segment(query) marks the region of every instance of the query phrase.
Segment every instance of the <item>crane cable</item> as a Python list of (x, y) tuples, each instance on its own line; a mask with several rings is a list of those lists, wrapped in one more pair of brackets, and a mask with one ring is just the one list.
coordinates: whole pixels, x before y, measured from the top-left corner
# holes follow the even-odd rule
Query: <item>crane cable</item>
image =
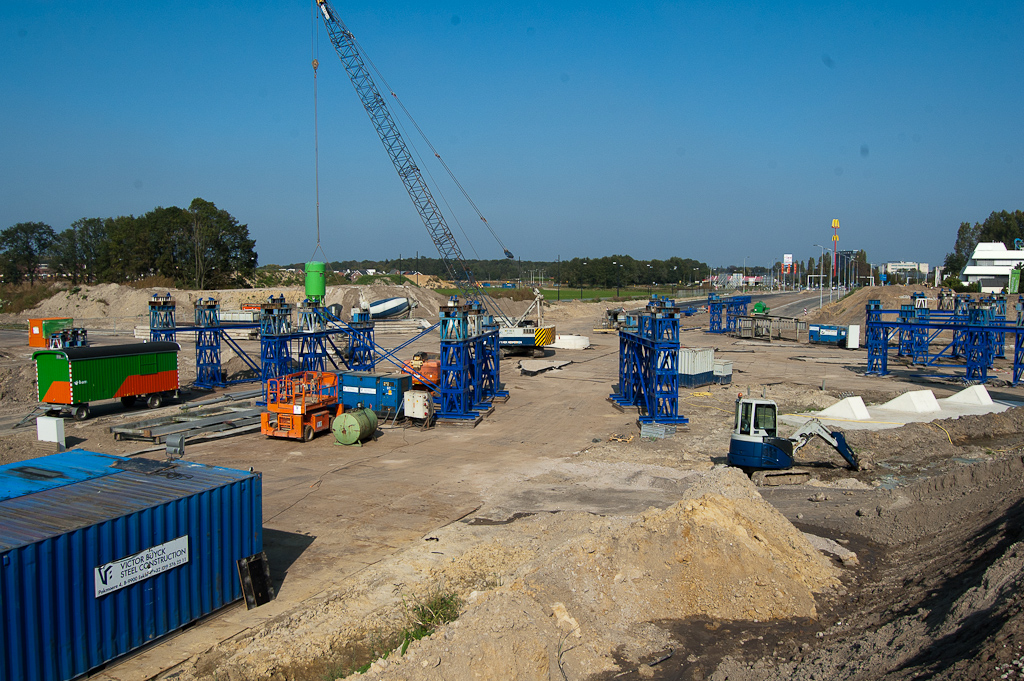
[(316, 229), (317, 235), (316, 246), (310, 260), (312, 261), (316, 256), (318, 250), (326, 262), (327, 258), (321, 246), (319, 188), (319, 161), (318, 138), (318, 111), (317, 84), (319, 29), (319, 18), (315, 1), (312, 5), (312, 18), (311, 45), (313, 76), (314, 131), (315, 175)]
[(501, 240), (497, 233), (487, 220), (461, 183), (443, 159), (414, 118), (391, 87), (386, 79), (353, 36), (352, 40), (363, 57), (377, 75), (379, 79), (412, 124), (421, 138), (424, 140), (435, 157), (448, 174), (456, 186), (484, 224), (495, 240), (502, 249), (506, 257), (511, 259), (514, 257)]

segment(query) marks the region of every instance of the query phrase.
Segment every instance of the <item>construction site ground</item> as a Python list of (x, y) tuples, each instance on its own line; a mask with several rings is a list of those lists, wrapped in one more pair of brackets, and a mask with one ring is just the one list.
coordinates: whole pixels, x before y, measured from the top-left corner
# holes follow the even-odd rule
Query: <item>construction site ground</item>
[[(1024, 511), (1024, 409), (846, 434), (865, 467), (854, 473), (823, 443), (800, 449), (801, 466), (815, 474), (808, 484), (757, 489), (741, 471), (725, 466), (737, 392), (765, 395), (790, 414), (821, 409), (851, 394), (877, 405), (909, 390), (931, 389), (939, 399), (962, 389), (963, 366), (921, 369), (890, 358), (890, 377), (865, 376), (866, 351), (782, 341), (764, 342), (707, 334), (707, 314), (683, 319), (682, 345), (716, 348), (715, 357), (733, 361), (733, 384), (680, 390), (680, 411), (690, 422), (667, 439), (641, 439), (635, 410), (619, 410), (607, 400), (618, 378), (618, 337), (595, 331), (609, 303), (550, 303), (545, 314), (561, 333), (590, 336), (589, 350), (548, 350), (548, 355), (571, 364), (531, 376), (519, 374), (516, 357), (501, 361), (501, 377), (510, 396), (474, 428), (384, 423), (363, 447), (339, 447), (328, 434), (306, 444), (249, 434), (186, 444), (187, 460), (263, 472), (264, 541), (277, 598), (254, 611), (237, 604), (94, 674), (97, 679), (220, 679), (317, 680), (338, 678), (369, 662), (368, 679), (798, 679), (1021, 678), (1024, 674), (1024, 621), (1020, 585), (1024, 567), (1021, 522)], [(26, 331), (0, 331), (0, 464), (52, 453), (55, 445), (35, 441), (35, 427), (9, 428), (35, 405)], [(94, 405), (91, 420), (65, 423), (69, 446), (113, 454), (132, 454), (150, 445), (112, 438), (109, 427), (180, 410), (181, 404), (126, 411), (114, 402)], [(773, 314), (840, 319), (873, 297), (896, 309), (911, 290), (890, 286), (855, 294), (818, 312), (818, 292), (779, 294), (767, 298)], [(408, 622), (411, 606), (434, 594), (452, 592), (462, 599), (459, 618), (373, 662)], [(1009, 360), (998, 360), (988, 389), (994, 400), (1024, 403), (1024, 389), (1009, 384)], [(96, 343), (128, 342), (130, 321), (91, 333)], [(102, 292), (107, 305), (128, 319), (134, 313), (117, 297), (137, 294), (117, 287)], [(194, 351), (182, 334), (182, 383), (194, 376)], [(403, 352), (438, 350), (434, 333)], [(378, 344), (392, 348), (405, 339), (378, 334)], [(211, 396), (195, 391), (184, 398), (194, 401)]]

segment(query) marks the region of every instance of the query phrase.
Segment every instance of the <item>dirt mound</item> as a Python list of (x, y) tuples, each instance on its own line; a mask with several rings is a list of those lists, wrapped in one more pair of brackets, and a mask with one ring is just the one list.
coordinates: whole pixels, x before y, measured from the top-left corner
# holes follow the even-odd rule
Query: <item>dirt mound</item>
[[(500, 525), (453, 525), (436, 534), (437, 543), (407, 551), (362, 576), (359, 585), (266, 628), (246, 641), (224, 644), (197, 661), (186, 678), (210, 678), (201, 670), (214, 667), (219, 674), (266, 678), (300, 669), (335, 668), (322, 660), (342, 660), (355, 649), (365, 650), (398, 620), (402, 602), (440, 588), (456, 590), (468, 604), (458, 620), (372, 667), (374, 677), (401, 679), (552, 678), (559, 667), (572, 677), (617, 670), (616, 654), (635, 659), (670, 646), (670, 637), (651, 620), (693, 616), (763, 619), (816, 616), (815, 594), (838, 586), (838, 568), (808, 543), (806, 537), (765, 501), (739, 469), (717, 469), (700, 475), (681, 501), (666, 510), (651, 509), (637, 517), (603, 517), (580, 512), (543, 513)], [(386, 592), (389, 604), (374, 611), (359, 611), (378, 599)]]
[(861, 288), (840, 300), (824, 305), (817, 313), (810, 316), (809, 321), (841, 325), (854, 324), (864, 324), (866, 305), (871, 300), (880, 300), (883, 310), (898, 310), (902, 304), (910, 304), (912, 293), (923, 293), (932, 299), (929, 304), (930, 309), (936, 309), (936, 289), (918, 285), (912, 286), (897, 285)]
[[(304, 295), (301, 287), (282, 287), (258, 289), (234, 289), (203, 291), (188, 291), (159, 288), (136, 288), (114, 284), (78, 287), (61, 292), (43, 301), (34, 308), (19, 314), (0, 315), (0, 322), (17, 323), (33, 317), (73, 317), (78, 325), (97, 328), (130, 329), (133, 325), (148, 324), (149, 302), (155, 294), (163, 296), (169, 293), (177, 302), (176, 315), (179, 322), (186, 323), (192, 320), (195, 302), (200, 299), (215, 298), (223, 311), (240, 309), (245, 303), (256, 304), (266, 302), (270, 296), (285, 296), (286, 300), (294, 304), (300, 303)], [(413, 312), (413, 317), (436, 318), (439, 307), (447, 298), (430, 289), (411, 286), (328, 286), (326, 304), (341, 304), (348, 311), (363, 301), (367, 303), (390, 297), (408, 297), (420, 304)]]
[(37, 402), (36, 377), (34, 364), (23, 365), (0, 366), (0, 404), (21, 404)]

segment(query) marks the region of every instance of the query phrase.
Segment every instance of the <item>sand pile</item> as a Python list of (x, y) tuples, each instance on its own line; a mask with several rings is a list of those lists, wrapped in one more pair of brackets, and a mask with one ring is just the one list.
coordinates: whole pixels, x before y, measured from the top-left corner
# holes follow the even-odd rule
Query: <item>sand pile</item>
[(614, 654), (633, 660), (670, 646), (670, 635), (652, 622), (698, 616), (720, 619), (766, 619), (816, 616), (815, 593), (838, 586), (838, 567), (810, 545), (804, 535), (762, 499), (745, 475), (737, 469), (717, 469), (700, 475), (681, 501), (664, 511), (652, 509), (636, 517), (606, 517), (577, 512), (541, 513), (504, 525), (472, 526), (457, 524), (441, 530), (427, 548), (414, 548), (363, 574), (358, 585), (267, 627), (247, 640), (223, 644), (195, 662), (184, 678), (210, 678), (207, 668), (232, 678), (267, 678), (301, 669), (342, 669), (354, 650), (366, 650), (402, 618), (403, 605), (439, 589), (456, 591), (467, 603), (458, 620), (374, 665), (371, 678), (406, 679), (557, 679), (559, 666), (572, 678), (619, 669)]
[(898, 310), (902, 304), (912, 304), (912, 293), (923, 293), (930, 298), (929, 307), (935, 310), (937, 306), (936, 299), (937, 289), (917, 285), (913, 286), (891, 286), (862, 288), (840, 300), (825, 304), (816, 314), (811, 315), (810, 321), (842, 325), (851, 324), (864, 324), (866, 304), (871, 300), (880, 300), (883, 310)]
[[(571, 535), (558, 550), (544, 551), (517, 571), (521, 575), (506, 587), (475, 598), (457, 625), (420, 643), (410, 659), (391, 660), (381, 678), (434, 679), (514, 678), (521, 679), (557, 678), (556, 663), (572, 678), (618, 669), (611, 656), (615, 650), (635, 660), (668, 645), (668, 638), (649, 622), (702, 615), (716, 619), (768, 619), (816, 616), (814, 593), (838, 585), (836, 567), (809, 544), (803, 535), (761, 497), (741, 471), (726, 468), (704, 474), (681, 502), (663, 511), (653, 509), (634, 519), (592, 518), (584, 532)], [(536, 519), (530, 533), (562, 535), (562, 522), (581, 522), (570, 513), (565, 519)], [(460, 568), (461, 558), (435, 576)]]

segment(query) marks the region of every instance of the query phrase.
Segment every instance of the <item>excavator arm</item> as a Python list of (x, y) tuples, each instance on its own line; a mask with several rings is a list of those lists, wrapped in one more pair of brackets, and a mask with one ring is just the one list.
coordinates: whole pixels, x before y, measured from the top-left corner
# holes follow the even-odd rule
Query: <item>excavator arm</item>
[(844, 433), (830, 431), (817, 419), (811, 419), (802, 426), (789, 438), (794, 444), (793, 451), (795, 452), (808, 443), (815, 436), (819, 437), (833, 447), (847, 462), (852, 470), (856, 471), (860, 470), (860, 464), (857, 455), (847, 444)]

